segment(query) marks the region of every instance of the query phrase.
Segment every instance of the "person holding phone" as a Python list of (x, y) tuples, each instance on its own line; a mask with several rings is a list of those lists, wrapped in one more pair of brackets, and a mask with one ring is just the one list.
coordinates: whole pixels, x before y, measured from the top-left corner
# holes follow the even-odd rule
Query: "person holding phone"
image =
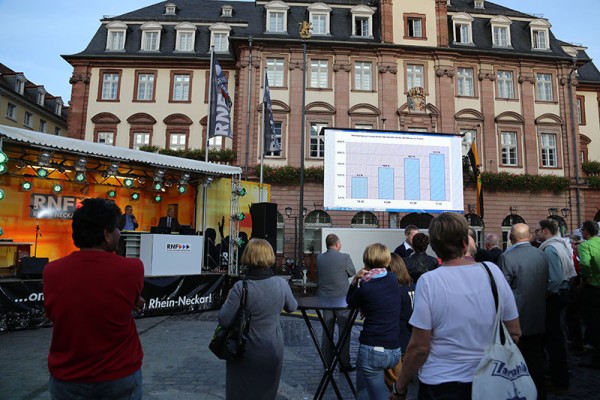
[(133, 231), (137, 229), (139, 225), (133, 213), (133, 208), (130, 204), (125, 207), (125, 213), (120, 216), (119, 221), (119, 230), (123, 231), (124, 230), (128, 230)]

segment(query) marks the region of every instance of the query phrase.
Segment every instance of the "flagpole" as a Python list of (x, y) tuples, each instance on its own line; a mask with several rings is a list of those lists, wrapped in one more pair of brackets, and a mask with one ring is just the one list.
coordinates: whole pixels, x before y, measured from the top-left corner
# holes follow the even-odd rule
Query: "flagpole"
[(249, 51), (248, 74), (248, 95), (247, 102), (246, 125), (246, 135), (245, 158), (245, 175), (246, 181), (248, 178), (249, 157), (250, 149), (249, 143), (250, 137), (250, 118), (252, 86), (252, 64), (253, 60), (252, 45), (253, 40), (251, 36), (249, 38)]
[[(205, 154), (205, 162), (208, 162), (208, 151), (209, 143), (210, 129), (212, 129), (211, 122), (211, 103), (213, 99), (212, 93), (213, 87), (213, 76), (214, 50), (214, 46), (211, 46), (210, 68), (209, 77), (209, 98), (208, 102), (207, 125), (206, 133)], [(202, 198), (202, 230), (204, 236), (206, 232), (206, 212), (208, 195), (207, 191), (209, 185), (204, 182), (202, 184), (203, 189)]]
[[(265, 97), (263, 92), (263, 107), (262, 130), (262, 134), (259, 135), (262, 139), (258, 141), (263, 145), (260, 147), (261, 155), (260, 171), (259, 192), (259, 202), (263, 202), (263, 175), (264, 163), (265, 149), (266, 143), (265, 141), (266, 123), (267, 105)], [(266, 85), (265, 88), (266, 91)]]

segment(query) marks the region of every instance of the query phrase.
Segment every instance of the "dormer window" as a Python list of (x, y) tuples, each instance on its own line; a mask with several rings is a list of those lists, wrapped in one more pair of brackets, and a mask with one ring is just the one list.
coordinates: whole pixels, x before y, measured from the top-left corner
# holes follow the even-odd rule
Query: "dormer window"
[(455, 44), (473, 44), (472, 37), (472, 23), (474, 19), (469, 15), (465, 13), (456, 13), (452, 18), (453, 21), (454, 41)]
[(23, 75), (18, 75), (16, 76), (15, 87), (15, 91), (19, 94), (23, 95), (24, 93), (26, 79), (25, 78)]
[(60, 115), (61, 115), (62, 112), (63, 102), (61, 98), (56, 98), (55, 109), (55, 114)]
[(541, 19), (536, 19), (529, 24), (531, 32), (531, 37), (532, 49), (537, 50), (548, 50), (550, 46), (549, 45), (549, 29), (551, 25), (547, 20)]
[(46, 92), (43, 87), (38, 88), (38, 89), (36, 101), (38, 105), (43, 106), (44, 106), (45, 100)]
[(164, 14), (167, 15), (176, 15), (176, 4), (172, 3), (169, 3), (165, 4), (165, 10)]
[(372, 17), (374, 13), (373, 9), (364, 5), (354, 6), (351, 10), (352, 18), (352, 28), (353, 36), (358, 37), (369, 37), (369, 38), (373, 36), (372, 29)]
[(309, 19), (312, 24), (312, 34), (317, 35), (326, 35), (330, 34), (330, 19), (331, 7), (323, 3), (315, 3), (308, 6), (309, 15)]
[(484, 9), (484, 0), (474, 0), (474, 8), (477, 9)]
[(160, 24), (155, 22), (148, 22), (139, 27), (142, 32), (141, 51), (159, 51), (160, 43), (160, 37), (162, 28)]
[(226, 24), (218, 23), (208, 27), (211, 32), (211, 46), (214, 46), (214, 51), (218, 53), (225, 53), (229, 52), (229, 34), (232, 28)]
[(511, 47), (511, 42), (510, 27), (512, 23), (510, 19), (504, 16), (496, 16), (491, 19), (493, 45), (493, 47)]
[(196, 30), (197, 30), (196, 26), (190, 23), (185, 22), (179, 24), (175, 26), (176, 34), (176, 46), (175, 50), (182, 52), (190, 52), (194, 51), (195, 43)]
[(222, 7), (221, 16), (222, 17), (232, 17), (233, 11), (233, 7), (230, 5), (225, 5)]
[(287, 32), (287, 14), (289, 7), (285, 2), (274, 0), (265, 5), (265, 9), (267, 10), (266, 27), (266, 31), (270, 33), (283, 33)]
[(108, 30), (106, 49), (106, 51), (124, 51), (124, 46), (126, 38), (127, 25), (121, 22), (117, 21), (111, 21), (106, 27)]

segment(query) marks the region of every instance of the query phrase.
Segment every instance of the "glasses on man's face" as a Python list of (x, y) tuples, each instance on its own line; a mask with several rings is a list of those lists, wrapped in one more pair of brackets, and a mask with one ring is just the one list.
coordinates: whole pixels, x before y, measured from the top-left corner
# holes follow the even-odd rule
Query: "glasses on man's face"
[(537, 228), (533, 231), (536, 233), (537, 233), (543, 229), (541, 228)]

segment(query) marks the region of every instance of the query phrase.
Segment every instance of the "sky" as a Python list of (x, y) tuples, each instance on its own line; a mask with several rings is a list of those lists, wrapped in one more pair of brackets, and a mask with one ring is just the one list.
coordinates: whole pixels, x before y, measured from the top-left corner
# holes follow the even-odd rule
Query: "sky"
[[(27, 79), (39, 85), (44, 85), (46, 91), (55, 96), (61, 96), (65, 104), (70, 99), (71, 87), (68, 82), (73, 68), (60, 56), (64, 54), (75, 54), (85, 49), (100, 25), (100, 19), (104, 16), (114, 16), (126, 13), (159, 2), (151, 0), (0, 0), (0, 62), (17, 72), (23, 72)], [(523, 12), (529, 13), (549, 19), (555, 36), (561, 40), (589, 47), (587, 53), (596, 61), (596, 65), (600, 68), (600, 23), (596, 20), (600, 12), (600, 0), (572, 0), (568, 3), (564, 0), (496, 0), (495, 3)], [(198, 0), (199, 5), (205, 0)]]

